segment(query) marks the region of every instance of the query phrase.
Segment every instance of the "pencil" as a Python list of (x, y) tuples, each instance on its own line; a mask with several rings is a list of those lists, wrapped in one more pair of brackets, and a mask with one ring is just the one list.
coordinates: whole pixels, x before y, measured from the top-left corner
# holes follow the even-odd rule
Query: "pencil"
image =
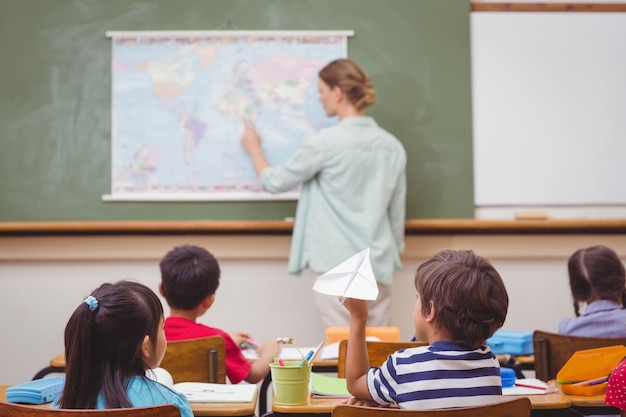
[(536, 389), (538, 390), (545, 391), (546, 389), (547, 388), (543, 387), (529, 385), (517, 383), (515, 383), (515, 386), (526, 388)]
[(572, 384), (575, 386), (583, 386), (598, 385), (608, 381), (609, 377), (610, 376), (606, 376), (593, 379), (592, 379), (579, 382)]
[(309, 361), (310, 365), (313, 361), (317, 356), (325, 343), (325, 341), (322, 341), (318, 346), (315, 351), (315, 352)]

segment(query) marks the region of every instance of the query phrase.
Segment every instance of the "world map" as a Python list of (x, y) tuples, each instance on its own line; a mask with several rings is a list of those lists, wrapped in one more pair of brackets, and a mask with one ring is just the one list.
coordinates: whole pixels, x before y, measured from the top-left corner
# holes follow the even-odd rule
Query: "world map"
[(261, 188), (251, 160), (240, 143), (244, 117), (251, 121), (261, 136), (264, 153), (271, 166), (283, 165), (295, 154), (303, 138), (338, 121), (327, 117), (319, 101), (317, 74), (322, 67), (332, 60), (346, 56), (346, 37), (341, 35), (284, 33), (238, 32), (233, 33), (211, 32), (184, 36), (158, 35), (114, 36), (112, 62), (112, 195), (132, 197), (136, 195), (165, 197), (186, 194), (202, 195), (208, 199), (271, 198)]

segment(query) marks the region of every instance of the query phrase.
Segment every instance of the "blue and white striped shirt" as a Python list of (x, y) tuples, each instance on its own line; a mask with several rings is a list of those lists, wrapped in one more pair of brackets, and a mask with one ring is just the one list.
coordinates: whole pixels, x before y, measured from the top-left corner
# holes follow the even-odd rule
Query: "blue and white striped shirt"
[(396, 404), (403, 409), (431, 409), (474, 406), (494, 402), (501, 399), (502, 391), (499, 363), (487, 345), (472, 351), (462, 344), (449, 341), (440, 341), (428, 346), (404, 349), (390, 355), (381, 367), (370, 368), (367, 375), (368, 388), (373, 400), (382, 405)]

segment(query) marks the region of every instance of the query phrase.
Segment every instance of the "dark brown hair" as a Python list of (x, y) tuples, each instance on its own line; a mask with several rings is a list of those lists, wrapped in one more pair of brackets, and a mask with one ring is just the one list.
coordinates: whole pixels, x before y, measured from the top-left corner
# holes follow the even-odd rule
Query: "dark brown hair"
[(576, 316), (580, 315), (579, 309), (581, 303), (587, 303), (596, 299), (610, 300), (626, 306), (626, 275), (623, 263), (614, 251), (606, 246), (598, 245), (577, 250), (568, 260), (568, 267), (570, 287), (573, 298), (573, 303)]
[(215, 293), (219, 285), (220, 273), (220, 268), (217, 260), (211, 253), (202, 247), (191, 245), (183, 245), (174, 248), (166, 254), (160, 262), (161, 284), (163, 295), (170, 307), (185, 310), (191, 310), (197, 307), (206, 297)]
[(473, 349), (485, 344), (487, 339), (505, 322), (509, 301), (507, 291), (499, 274), (490, 263), (470, 250), (443, 250), (418, 267), (415, 278), (415, 286), (421, 300), (422, 312), (426, 317), (431, 312), (431, 302), (434, 307), (436, 326), (449, 332), (455, 341), (466, 345)]
[(338, 59), (327, 64), (319, 73), (319, 78), (331, 88), (338, 86), (344, 93), (348, 99), (355, 107), (359, 111), (375, 103), (376, 99), (376, 94), (369, 77), (365, 73), (355, 62), (348, 59)]
[(160, 323), (163, 316), (163, 307), (157, 295), (145, 285), (131, 281), (120, 281), (114, 284), (105, 283), (91, 293), (92, 303), (81, 302), (68, 321), (65, 331), (66, 379), (63, 391), (59, 401), (60, 408), (69, 409), (96, 409), (98, 397), (101, 393), (106, 408), (128, 408), (132, 407), (126, 391), (129, 377), (144, 376), (148, 366), (144, 361), (141, 348), (146, 335), (150, 337), (151, 344), (156, 347)]

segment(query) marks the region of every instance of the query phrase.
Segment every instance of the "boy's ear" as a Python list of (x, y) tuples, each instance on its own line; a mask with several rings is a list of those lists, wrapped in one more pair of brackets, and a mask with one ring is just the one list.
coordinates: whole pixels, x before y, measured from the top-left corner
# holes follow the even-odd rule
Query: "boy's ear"
[(215, 293), (208, 296), (203, 300), (202, 304), (203, 308), (208, 309), (211, 307), (215, 300)]
[(435, 319), (436, 315), (434, 306), (434, 302), (431, 300), (429, 303), (429, 312), (425, 319), (426, 321), (427, 322), (432, 323)]
[(146, 335), (142, 343), (141, 348), (142, 355), (145, 361), (146, 360), (150, 358), (150, 347), (151, 347), (149, 335)]
[(162, 284), (160, 281), (158, 285), (158, 290), (160, 295), (163, 296), (163, 293)]

